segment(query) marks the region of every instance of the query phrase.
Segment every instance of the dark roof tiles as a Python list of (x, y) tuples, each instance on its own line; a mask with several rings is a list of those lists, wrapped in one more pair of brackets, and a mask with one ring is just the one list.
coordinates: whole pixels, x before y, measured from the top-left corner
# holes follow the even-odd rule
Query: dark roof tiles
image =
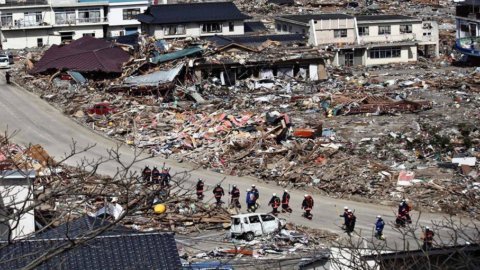
[(235, 20), (244, 20), (250, 18), (250, 17), (244, 14), (231, 2), (203, 2), (201, 3), (188, 3), (176, 4), (154, 5), (149, 7), (144, 14), (137, 15), (137, 18), (140, 22), (148, 24), (170, 24), (194, 22), (232, 21)]
[(72, 70), (82, 72), (93, 72), (98, 71), (108, 73), (121, 73), (123, 64), (130, 59), (130, 55), (120, 48), (116, 47), (110, 42), (101, 39), (97, 39), (89, 36), (85, 36), (66, 45), (52, 45), (45, 53), (38, 63), (36, 63), (31, 73), (41, 73), (50, 70)]
[(418, 19), (413, 17), (401, 15), (362, 15), (360, 16), (356, 16), (357, 21), (379, 21), (398, 20), (416, 20)]

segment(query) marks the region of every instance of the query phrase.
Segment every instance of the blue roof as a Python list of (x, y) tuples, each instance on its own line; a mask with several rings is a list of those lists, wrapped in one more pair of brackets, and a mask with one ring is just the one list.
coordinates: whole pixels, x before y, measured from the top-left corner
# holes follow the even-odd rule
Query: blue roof
[(231, 2), (202, 2), (200, 3), (192, 3), (174, 4), (156, 5), (150, 6), (144, 13), (137, 16), (137, 18), (140, 22), (148, 24), (169, 24), (195, 22), (216, 22), (240, 20), (244, 20), (250, 18), (250, 17), (244, 14)]

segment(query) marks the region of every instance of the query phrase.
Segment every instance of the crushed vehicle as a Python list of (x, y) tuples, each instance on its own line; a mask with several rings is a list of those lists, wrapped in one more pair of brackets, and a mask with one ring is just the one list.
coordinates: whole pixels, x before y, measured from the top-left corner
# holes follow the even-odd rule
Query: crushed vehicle
[(247, 214), (243, 214), (235, 215), (231, 217), (231, 230), (230, 228), (231, 237), (244, 237), (247, 241), (251, 241), (257, 236), (261, 236), (273, 233), (283, 228), (286, 224), (286, 220), (281, 218), (275, 217), (274, 215), (265, 213), (251, 213)]

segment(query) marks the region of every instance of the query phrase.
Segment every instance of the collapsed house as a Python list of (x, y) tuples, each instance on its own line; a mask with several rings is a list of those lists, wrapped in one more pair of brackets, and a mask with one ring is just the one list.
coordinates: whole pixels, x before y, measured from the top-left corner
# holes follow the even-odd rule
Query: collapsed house
[(97, 39), (89, 36), (85, 36), (67, 45), (53, 45), (48, 49), (30, 72), (32, 74), (72, 70), (85, 73), (91, 72), (102, 73), (122, 73), (123, 64), (130, 59), (130, 54), (124, 51), (120, 48), (112, 45), (112, 43), (101, 39)]

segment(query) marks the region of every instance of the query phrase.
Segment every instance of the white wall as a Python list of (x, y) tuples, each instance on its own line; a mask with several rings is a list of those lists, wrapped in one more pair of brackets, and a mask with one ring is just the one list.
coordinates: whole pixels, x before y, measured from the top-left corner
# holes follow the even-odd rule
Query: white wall
[(158, 39), (163, 39), (191, 37), (209, 36), (218, 35), (244, 35), (244, 26), (243, 21), (234, 21), (234, 31), (230, 32), (229, 29), (229, 22), (223, 22), (222, 32), (216, 33), (202, 33), (201, 31), (202, 25), (198, 23), (191, 23), (185, 24), (185, 35), (164, 35), (164, 25), (151, 25), (147, 26), (148, 29), (147, 34), (154, 37)]
[[(382, 65), (394, 63), (402, 63), (413, 62), (417, 61), (417, 49), (416, 45), (412, 45), (410, 46), (402, 46), (401, 48), (401, 52), (400, 57), (392, 58), (370, 58), (370, 50), (366, 50), (365, 64), (366, 66), (375, 65)], [(410, 49), (412, 54), (412, 58), (409, 58), (409, 47)]]
[[(0, 198), (2, 201), (3, 206), (12, 208), (15, 212), (19, 214), (19, 218), (15, 219), (9, 220), (9, 224), (12, 231), (11, 239), (17, 239), (27, 235), (35, 231), (35, 226), (34, 211), (33, 209), (25, 213), (26, 208), (31, 206), (33, 203), (32, 187), (27, 180), (16, 179), (12, 180), (7, 180), (1, 179), (2, 183), (0, 185)], [(12, 183), (16, 182), (16, 184)]]
[(140, 13), (145, 13), (143, 12), (147, 9), (148, 5), (147, 3), (143, 4), (125, 4), (121, 6), (113, 6), (112, 3), (109, 7), (108, 19), (110, 27), (111, 26), (121, 26), (136, 25), (140, 25), (140, 23), (137, 19), (131, 20), (124, 20), (123, 17), (123, 10), (126, 9), (140, 9)]
[(90, 26), (80, 26), (64, 27), (60, 27), (53, 29), (36, 29), (9, 31), (2, 31), (2, 44), (4, 49), (22, 49), (26, 48), (37, 47), (37, 38), (43, 38), (44, 45), (61, 44), (61, 32), (74, 32), (73, 40), (83, 37), (83, 34), (89, 34), (94, 33), (96, 38), (104, 38), (102, 25), (92, 25)]

